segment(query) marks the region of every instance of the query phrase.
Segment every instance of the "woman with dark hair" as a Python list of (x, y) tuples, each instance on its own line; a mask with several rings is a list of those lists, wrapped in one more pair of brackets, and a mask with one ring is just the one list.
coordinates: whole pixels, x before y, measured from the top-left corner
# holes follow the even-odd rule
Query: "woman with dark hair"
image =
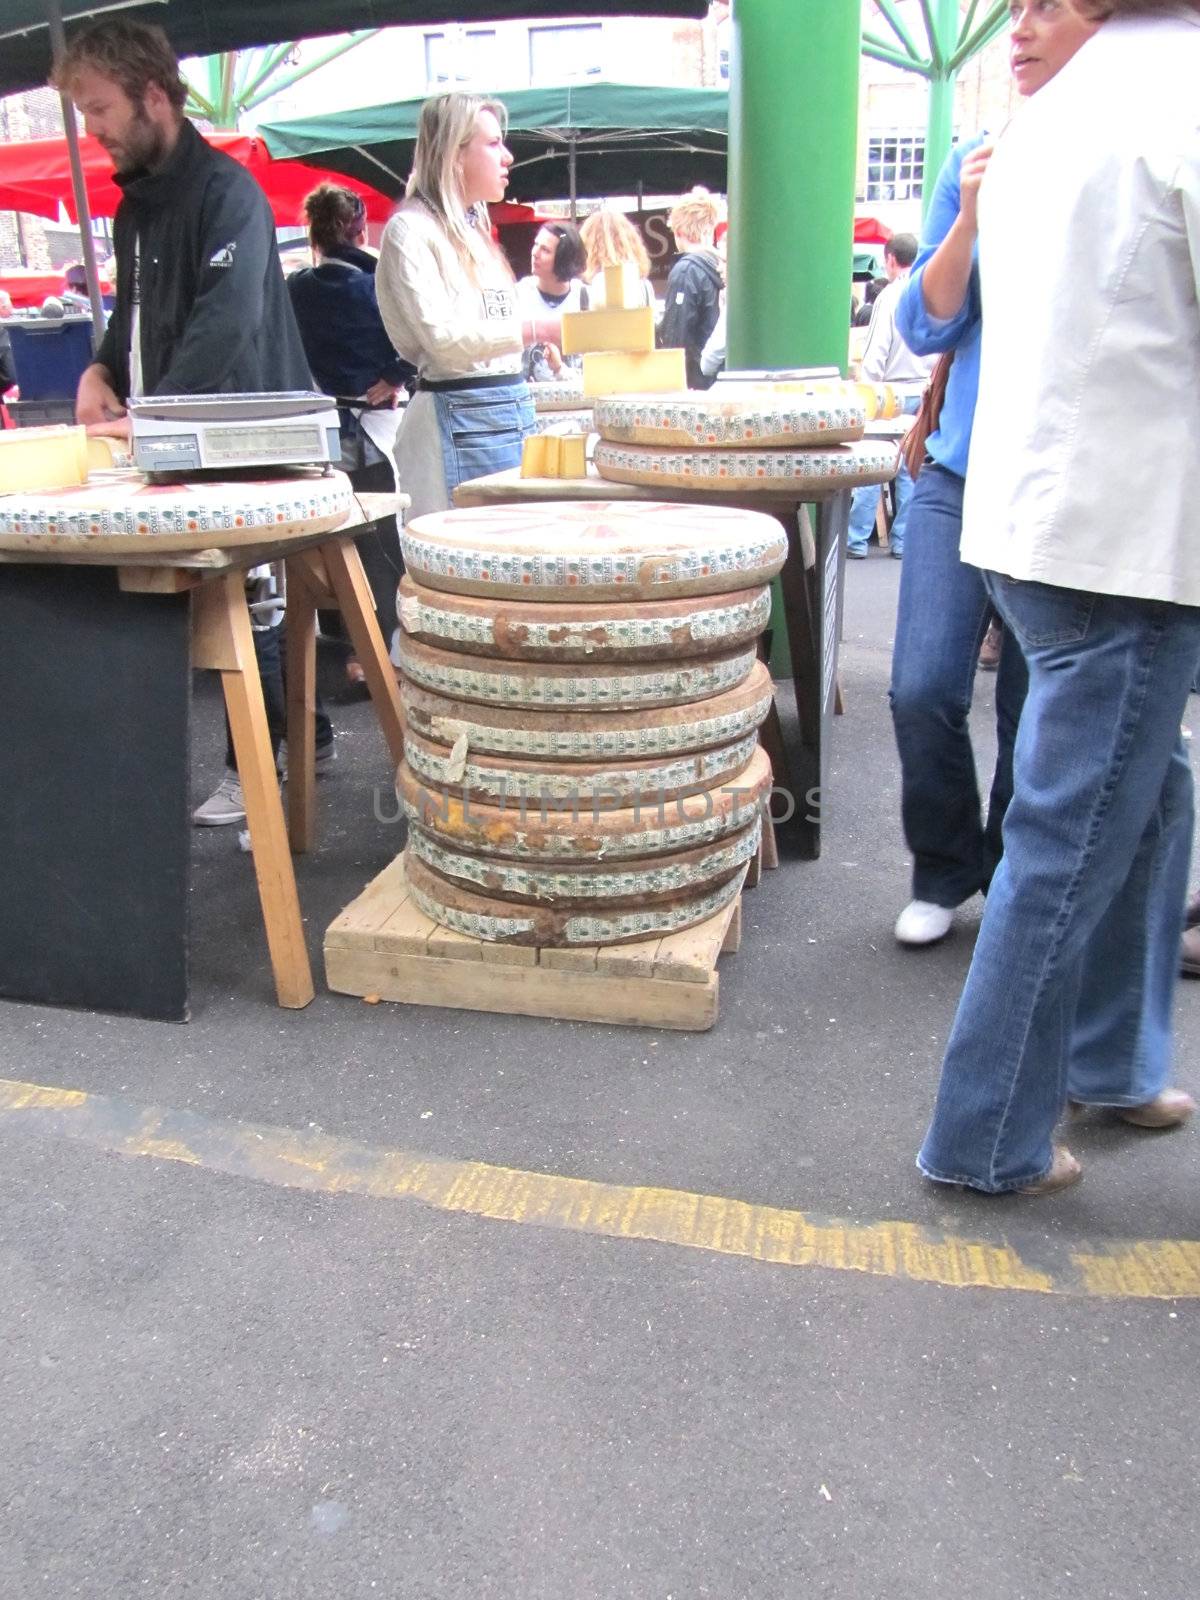
[[(380, 317), (375, 288), (376, 258), (365, 249), (367, 211), (360, 196), (343, 186), (322, 182), (306, 196), (303, 205), (315, 265), (292, 274), (287, 281), (291, 302), (316, 384), (338, 401), (342, 466), (357, 491), (391, 492), (396, 488), (393, 454), (398, 424), (397, 396), (415, 370), (393, 348)], [(396, 586), (402, 567), (395, 516), (375, 521), (356, 541), (372, 591), (381, 629), (389, 639), (396, 625)], [(367, 695), (362, 666), (351, 657), (347, 663), (348, 695), (357, 698)]]
[[(531, 253), (532, 275), (520, 279), (517, 286), (520, 304), (525, 315), (536, 318), (589, 308), (588, 293), (581, 280), (587, 257), (580, 233), (574, 226), (561, 222), (547, 222), (537, 231)], [(552, 381), (565, 375), (563, 369), (582, 365), (579, 357), (564, 358), (555, 342), (539, 343), (527, 347), (522, 368), (526, 377), (537, 382)]]

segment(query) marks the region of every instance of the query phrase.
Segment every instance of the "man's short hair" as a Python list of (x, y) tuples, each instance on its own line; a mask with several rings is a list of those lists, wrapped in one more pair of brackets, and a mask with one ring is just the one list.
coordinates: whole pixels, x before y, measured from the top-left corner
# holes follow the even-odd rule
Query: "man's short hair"
[(155, 84), (161, 88), (176, 111), (181, 113), (187, 97), (187, 86), (180, 75), (177, 57), (162, 28), (113, 16), (73, 35), (51, 75), (52, 86), (69, 95), (79, 70), (90, 69), (116, 82), (133, 103), (141, 105), (148, 88)]
[(698, 186), (674, 206), (668, 217), (668, 224), (673, 233), (690, 243), (699, 243), (711, 237), (720, 218), (720, 210), (715, 198), (705, 189)]
[(884, 244), (884, 253), (891, 256), (903, 268), (911, 267), (916, 258), (919, 246), (916, 236), (910, 233), (896, 233)]

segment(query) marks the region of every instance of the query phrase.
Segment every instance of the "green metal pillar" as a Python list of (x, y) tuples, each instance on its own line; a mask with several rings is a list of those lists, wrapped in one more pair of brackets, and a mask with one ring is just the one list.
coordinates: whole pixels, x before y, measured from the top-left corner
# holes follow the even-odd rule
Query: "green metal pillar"
[(933, 55), (924, 161), (923, 215), (927, 214), (938, 174), (952, 147), (957, 69), (951, 61), (957, 43), (959, 26), (959, 0), (935, 0), (935, 27), (929, 31)]
[(730, 367), (834, 366), (846, 370), (858, 119), (860, 8), (856, 0), (733, 0), (729, 132), (729, 218), (728, 363)]

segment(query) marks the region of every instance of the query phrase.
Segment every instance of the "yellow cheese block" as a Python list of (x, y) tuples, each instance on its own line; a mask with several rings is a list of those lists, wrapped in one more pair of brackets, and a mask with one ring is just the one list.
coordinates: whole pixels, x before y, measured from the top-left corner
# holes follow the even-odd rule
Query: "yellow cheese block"
[(564, 313), (562, 317), (562, 351), (565, 356), (599, 351), (653, 352), (655, 342), (654, 315), (651, 307), (604, 309)]
[(86, 481), (88, 472), (88, 443), (84, 427), (49, 426), (0, 431), (0, 493), (23, 491), (48, 491), (82, 485)]
[(682, 347), (636, 353), (605, 351), (588, 352), (583, 354), (583, 384), (585, 396), (620, 394), (669, 394), (685, 391), (687, 387), (685, 353)]
[(521, 478), (541, 478), (547, 476), (546, 470), (548, 438), (544, 435), (533, 435), (523, 439), (520, 473)]
[(561, 478), (585, 478), (587, 474), (586, 447), (587, 438), (584, 434), (560, 435), (557, 440), (559, 450), (558, 468), (557, 475)]
[(634, 309), (644, 304), (645, 299), (636, 264), (631, 261), (603, 268), (602, 274), (603, 294), (603, 305), (609, 309)]

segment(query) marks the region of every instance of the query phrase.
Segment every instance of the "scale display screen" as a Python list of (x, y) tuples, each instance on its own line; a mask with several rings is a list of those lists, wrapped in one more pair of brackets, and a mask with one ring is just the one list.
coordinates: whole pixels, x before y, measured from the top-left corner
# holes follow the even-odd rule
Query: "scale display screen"
[(210, 465), (230, 464), (262, 457), (278, 461), (288, 460), (307, 461), (320, 459), (324, 456), (325, 443), (320, 429), (314, 426), (244, 426), (224, 427), (208, 425), (204, 431), (204, 457)]

